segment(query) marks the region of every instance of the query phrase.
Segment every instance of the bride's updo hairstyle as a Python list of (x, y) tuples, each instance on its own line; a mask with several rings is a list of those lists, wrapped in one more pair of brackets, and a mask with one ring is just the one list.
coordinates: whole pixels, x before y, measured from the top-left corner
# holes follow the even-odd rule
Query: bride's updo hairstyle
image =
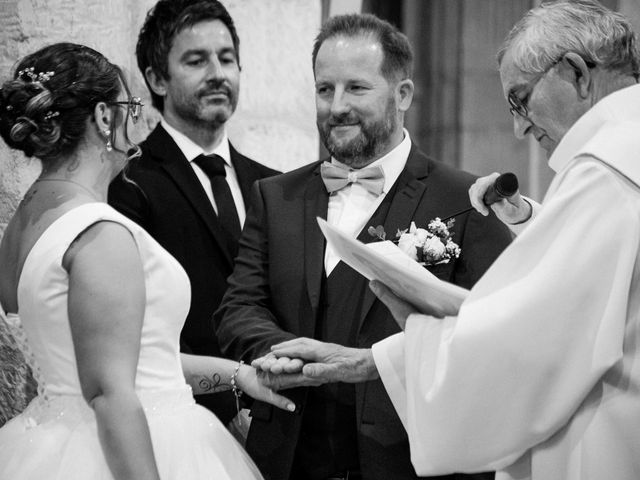
[(44, 160), (52, 160), (74, 151), (85, 133), (87, 120), (98, 102), (115, 102), (121, 90), (120, 68), (111, 63), (100, 53), (88, 47), (70, 43), (56, 43), (23, 58), (15, 68), (13, 79), (6, 81), (0, 89), (0, 135), (11, 148), (21, 150), (29, 157), (34, 156)]

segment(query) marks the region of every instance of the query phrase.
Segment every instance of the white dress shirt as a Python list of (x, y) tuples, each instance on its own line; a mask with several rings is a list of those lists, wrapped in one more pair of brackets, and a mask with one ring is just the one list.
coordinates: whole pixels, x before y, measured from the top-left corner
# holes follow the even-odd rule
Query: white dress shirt
[(548, 163), (557, 172), (539, 212), (471, 290), (457, 316), (440, 319), (418, 314), (409, 316), (405, 331), (373, 345), (373, 356), (384, 385), (409, 435), (412, 462), (419, 476), (498, 469), (496, 479), (525, 480), (636, 480), (640, 478), (640, 212), (640, 85), (613, 93), (594, 106), (566, 134)]
[[(367, 222), (375, 212), (399, 176), (406, 164), (411, 147), (411, 142), (408, 131), (404, 130), (404, 138), (400, 144), (387, 154), (366, 167), (380, 166), (384, 172), (385, 178), (383, 193), (378, 196), (371, 193), (358, 183), (353, 183), (329, 196), (327, 219), (329, 224), (338, 228), (353, 238), (356, 238), (364, 227), (368, 228)], [(331, 247), (327, 247), (325, 254), (325, 270), (327, 277), (340, 260)], [(350, 168), (332, 157), (331, 162), (346, 168)]]
[(209, 177), (193, 160), (202, 154), (207, 155), (217, 154), (224, 160), (225, 164), (226, 180), (230, 188), (233, 199), (235, 204), (240, 225), (242, 228), (246, 217), (246, 210), (237, 175), (230, 159), (230, 148), (226, 129), (220, 142), (215, 148), (210, 151), (205, 151), (199, 146), (185, 135), (177, 130), (162, 119), (161, 124), (174, 141), (185, 157), (189, 162), (200, 182), (214, 209), (217, 213), (217, 206), (213, 194)]

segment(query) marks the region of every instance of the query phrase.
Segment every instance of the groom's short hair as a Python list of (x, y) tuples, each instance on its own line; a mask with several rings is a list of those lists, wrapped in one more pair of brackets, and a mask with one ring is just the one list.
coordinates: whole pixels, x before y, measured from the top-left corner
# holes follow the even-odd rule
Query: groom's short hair
[(330, 38), (341, 36), (348, 37), (370, 36), (376, 39), (382, 47), (383, 57), (381, 68), (381, 72), (388, 81), (394, 82), (412, 78), (413, 70), (413, 50), (407, 37), (390, 23), (371, 14), (348, 14), (331, 17), (322, 25), (321, 29), (314, 42), (312, 53), (312, 59), (313, 69), (315, 74), (315, 64), (318, 52), (324, 41)]

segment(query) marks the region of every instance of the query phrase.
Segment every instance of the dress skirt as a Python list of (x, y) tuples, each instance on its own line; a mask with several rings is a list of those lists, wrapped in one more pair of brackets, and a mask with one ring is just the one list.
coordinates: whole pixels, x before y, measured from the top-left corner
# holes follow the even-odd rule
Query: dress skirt
[[(75, 395), (37, 396), (23, 413), (11, 420), (0, 429), (0, 479), (13, 480), (114, 480), (105, 459), (98, 437), (95, 414), (82, 397)], [(162, 480), (245, 480), (262, 479), (260, 473), (246, 453), (215, 415), (194, 402), (190, 387), (172, 390), (138, 392), (149, 425), (155, 457)]]

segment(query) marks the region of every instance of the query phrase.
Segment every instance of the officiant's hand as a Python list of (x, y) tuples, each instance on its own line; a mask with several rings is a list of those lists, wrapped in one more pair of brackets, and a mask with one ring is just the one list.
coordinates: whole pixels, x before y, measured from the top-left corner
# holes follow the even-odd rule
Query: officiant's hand
[(276, 391), (280, 391), (298, 387), (318, 386), (327, 383), (320, 379), (305, 376), (302, 372), (289, 374), (287, 373), (274, 374), (269, 372), (258, 371), (258, 377), (261, 383), (272, 390)]
[(527, 221), (532, 215), (532, 205), (522, 197), (519, 192), (510, 197), (504, 198), (488, 207), (484, 202), (483, 198), (488, 189), (493, 185), (500, 174), (495, 172), (487, 176), (478, 178), (469, 190), (469, 196), (471, 204), (478, 212), (485, 216), (489, 215), (489, 207), (493, 210), (498, 218), (504, 223), (513, 225)]
[[(370, 282), (370, 287), (373, 292), (387, 307), (402, 330), (404, 330), (406, 325), (407, 319), (411, 314), (420, 313), (410, 304), (396, 296), (390, 289), (380, 282), (374, 280)], [(428, 313), (437, 317), (443, 317), (436, 312), (421, 312), (424, 313)]]
[(359, 383), (375, 379), (379, 377), (370, 349), (362, 349), (346, 347), (337, 344), (322, 342), (308, 338), (298, 338), (275, 345), (271, 348), (273, 354), (279, 358), (298, 358), (305, 361), (302, 371), (304, 378), (318, 380), (323, 383), (336, 382)]

